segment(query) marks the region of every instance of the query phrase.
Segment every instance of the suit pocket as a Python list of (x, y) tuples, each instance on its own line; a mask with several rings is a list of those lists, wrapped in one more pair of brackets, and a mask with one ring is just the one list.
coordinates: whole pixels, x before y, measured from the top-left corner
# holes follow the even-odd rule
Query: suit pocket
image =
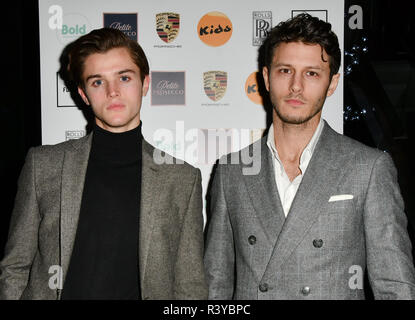
[(356, 204), (356, 199), (350, 199), (338, 201), (328, 202), (324, 212), (320, 216), (331, 229), (342, 228), (347, 228), (354, 220), (357, 213), (356, 207), (355, 202)]
[(326, 247), (335, 249), (350, 248), (354, 247), (363, 234), (363, 225), (362, 216), (360, 212), (356, 210), (355, 199), (349, 200), (331, 202), (327, 204), (326, 212), (320, 214), (318, 222), (316, 226), (321, 234), (321, 237)]

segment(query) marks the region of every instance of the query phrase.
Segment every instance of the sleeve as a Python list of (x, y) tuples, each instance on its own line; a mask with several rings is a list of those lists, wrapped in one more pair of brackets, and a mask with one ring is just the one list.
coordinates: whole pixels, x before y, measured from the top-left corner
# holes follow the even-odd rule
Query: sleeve
[(371, 174), (364, 206), (364, 220), (366, 243), (368, 276), (375, 299), (415, 299), (415, 274), (411, 251), (411, 243), (407, 231), (407, 220), (404, 211), (404, 205), (399, 188), (396, 169), (391, 158), (388, 154), (384, 153), (375, 161)]
[(229, 300), (233, 298), (234, 292), (235, 253), (234, 246), (233, 233), (228, 213), (223, 184), (223, 167), (219, 164), (213, 180), (211, 192), (211, 200), (210, 213), (211, 215), (208, 228), (204, 261), (208, 284), (209, 292), (209, 299), (216, 300)]
[(38, 233), (38, 229), (40, 221), (39, 211), (37, 203), (35, 177), (34, 150), (30, 149), (28, 153), (18, 181), (18, 189), (11, 218), (8, 238), (3, 259), (0, 263), (0, 299), (19, 299), (27, 285), (31, 266), (37, 249)]
[(198, 168), (195, 176), (192, 190), (183, 222), (180, 239), (178, 253), (176, 261), (175, 298), (180, 300), (191, 299), (203, 300), (207, 299), (207, 288), (203, 265), (203, 226), (202, 197), (201, 174)]

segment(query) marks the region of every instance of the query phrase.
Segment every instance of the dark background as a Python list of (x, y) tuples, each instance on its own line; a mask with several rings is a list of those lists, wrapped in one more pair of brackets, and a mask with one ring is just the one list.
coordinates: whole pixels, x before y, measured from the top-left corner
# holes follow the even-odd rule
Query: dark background
[[(415, 30), (412, 7), (410, 1), (375, 0), (357, 1), (345, 0), (345, 51), (342, 62), (344, 69), (344, 134), (371, 146), (387, 151), (391, 154), (398, 170), (399, 182), (405, 202), (409, 234), (414, 245), (415, 225), (415, 167), (413, 163), (415, 142), (415, 126), (412, 122), (415, 115), (415, 70), (414, 66)], [(41, 145), (41, 116), (38, 11), (37, 1), (14, 0), (8, 4), (7, 10), (2, 13), (6, 20), (3, 26), (2, 49), (2, 67), (4, 83), (0, 105), (2, 150), (0, 166), (1, 170), (0, 258), (2, 257), (17, 186), (17, 180), (29, 147)], [(363, 10), (363, 29), (350, 29), (348, 23), (351, 16), (348, 12), (351, 5), (360, 5)]]

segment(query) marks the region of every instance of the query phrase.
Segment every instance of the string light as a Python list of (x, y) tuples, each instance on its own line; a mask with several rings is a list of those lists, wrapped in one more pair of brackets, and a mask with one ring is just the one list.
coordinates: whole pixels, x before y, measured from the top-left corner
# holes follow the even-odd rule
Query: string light
[(348, 76), (353, 72), (353, 68), (354, 66), (358, 66), (360, 63), (360, 57), (363, 55), (368, 53), (369, 49), (367, 45), (368, 39), (366, 36), (362, 36), (359, 40), (358, 43), (354, 44), (350, 50), (351, 51), (345, 50), (344, 56), (345, 54), (345, 68), (344, 72), (346, 76)]
[(347, 105), (345, 108), (345, 110), (343, 112), (344, 120), (347, 121), (358, 121), (367, 114), (367, 111), (365, 107), (364, 107), (360, 110), (359, 111), (353, 110), (351, 106)]

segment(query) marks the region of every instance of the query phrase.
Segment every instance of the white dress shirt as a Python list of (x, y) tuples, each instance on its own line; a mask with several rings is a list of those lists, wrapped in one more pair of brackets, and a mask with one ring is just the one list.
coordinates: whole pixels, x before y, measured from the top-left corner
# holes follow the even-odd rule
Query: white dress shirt
[(291, 182), (287, 174), (279, 157), (275, 144), (273, 123), (270, 126), (267, 139), (267, 145), (273, 155), (273, 164), (276, 184), (281, 202), (284, 212), (286, 218), (287, 216), (294, 198), (313, 154), (316, 145), (320, 137), (325, 122), (320, 118), (320, 122), (308, 144), (303, 151), (300, 157), (300, 166), (301, 173)]

